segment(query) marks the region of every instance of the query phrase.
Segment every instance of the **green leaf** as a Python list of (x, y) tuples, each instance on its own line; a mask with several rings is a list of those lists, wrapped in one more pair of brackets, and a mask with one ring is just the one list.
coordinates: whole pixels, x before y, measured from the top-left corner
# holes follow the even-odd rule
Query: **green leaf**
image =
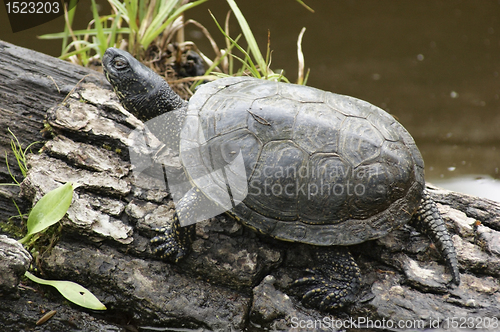
[(47, 193), (36, 203), (28, 217), (27, 226), (28, 230), (27, 237), (39, 232), (56, 223), (64, 217), (71, 203), (73, 195), (73, 186), (71, 182), (69, 182), (64, 185)]
[(48, 280), (42, 279), (35, 276), (29, 272), (25, 272), (25, 276), (29, 279), (39, 284), (47, 285), (55, 287), (66, 299), (82, 307), (94, 310), (105, 310), (107, 309), (104, 304), (99, 301), (91, 292), (84, 287), (76, 283), (70, 281)]

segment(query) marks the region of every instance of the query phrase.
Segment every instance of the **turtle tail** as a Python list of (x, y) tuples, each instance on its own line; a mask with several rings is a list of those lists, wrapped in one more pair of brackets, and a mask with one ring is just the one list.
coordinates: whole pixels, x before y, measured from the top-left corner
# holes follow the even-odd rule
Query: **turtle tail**
[(424, 190), (421, 204), (417, 211), (417, 225), (423, 232), (429, 236), (443, 257), (450, 270), (452, 277), (453, 284), (460, 285), (460, 277), (456, 252), (451, 237), (439, 212), (435, 203), (430, 196), (427, 190)]

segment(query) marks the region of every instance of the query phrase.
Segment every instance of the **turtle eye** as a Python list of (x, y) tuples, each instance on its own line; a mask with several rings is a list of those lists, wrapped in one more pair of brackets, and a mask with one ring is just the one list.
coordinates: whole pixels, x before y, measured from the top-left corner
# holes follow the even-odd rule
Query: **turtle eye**
[(115, 58), (114, 60), (114, 64), (115, 68), (120, 69), (122, 69), (126, 67), (127, 65), (127, 61), (125, 59), (121, 58)]

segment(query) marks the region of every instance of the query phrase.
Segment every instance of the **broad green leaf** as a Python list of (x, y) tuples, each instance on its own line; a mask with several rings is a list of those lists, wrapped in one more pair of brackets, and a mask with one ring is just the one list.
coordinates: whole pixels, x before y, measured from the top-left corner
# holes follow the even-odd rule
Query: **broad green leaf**
[(29, 215), (27, 223), (28, 232), (26, 237), (35, 234), (56, 223), (64, 217), (71, 203), (73, 195), (73, 186), (71, 182), (69, 182), (64, 185), (45, 194), (35, 205)]
[(107, 309), (104, 304), (99, 301), (91, 292), (82, 286), (76, 283), (70, 281), (48, 280), (42, 279), (35, 276), (29, 272), (25, 272), (25, 276), (29, 279), (39, 284), (47, 285), (55, 287), (66, 299), (82, 307), (94, 310), (105, 310)]

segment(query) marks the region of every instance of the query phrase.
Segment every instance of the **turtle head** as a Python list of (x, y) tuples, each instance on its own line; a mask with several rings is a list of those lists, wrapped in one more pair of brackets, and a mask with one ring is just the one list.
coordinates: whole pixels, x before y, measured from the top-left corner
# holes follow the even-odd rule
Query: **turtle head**
[(120, 101), (124, 107), (142, 121), (147, 121), (166, 112), (175, 110), (181, 108), (185, 103), (179, 96), (172, 91), (166, 81), (152, 70), (144, 65), (127, 52), (114, 48), (108, 48), (105, 53), (102, 60), (105, 76), (112, 86)]

